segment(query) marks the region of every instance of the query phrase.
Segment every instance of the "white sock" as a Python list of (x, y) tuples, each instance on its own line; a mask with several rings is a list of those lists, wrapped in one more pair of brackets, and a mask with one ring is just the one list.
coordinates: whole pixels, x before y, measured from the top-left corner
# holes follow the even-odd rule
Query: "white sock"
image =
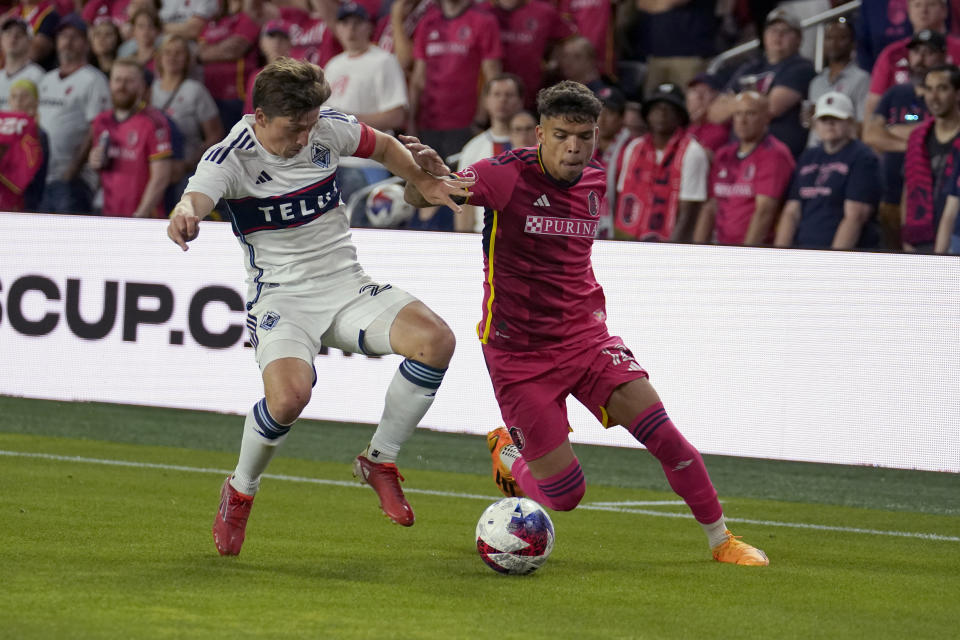
[(515, 445), (510, 444), (502, 447), (499, 454), (501, 462), (511, 471), (514, 463), (522, 456)]
[(710, 524), (706, 524), (700, 523), (708, 538), (710, 547), (713, 548), (727, 541), (728, 537), (727, 532), (726, 534), (727, 528), (725, 523), (725, 519), (722, 515), (721, 518), (715, 522)]
[(395, 463), (401, 447), (414, 432), (417, 426), (432, 404), (446, 370), (437, 369), (413, 360), (405, 359), (394, 376), (387, 390), (382, 417), (368, 448), (368, 458), (375, 463)]
[(234, 489), (246, 495), (255, 495), (259, 487), (261, 477), (280, 444), (286, 439), (291, 425), (281, 425), (274, 420), (267, 410), (265, 398), (257, 403), (246, 416), (238, 463), (230, 482)]

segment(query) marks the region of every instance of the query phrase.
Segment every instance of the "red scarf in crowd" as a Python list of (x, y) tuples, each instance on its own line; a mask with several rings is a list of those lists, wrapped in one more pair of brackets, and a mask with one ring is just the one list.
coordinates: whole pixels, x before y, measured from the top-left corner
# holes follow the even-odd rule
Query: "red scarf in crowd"
[[(904, 166), (906, 198), (905, 219), (901, 233), (903, 241), (912, 245), (934, 242), (936, 236), (934, 204), (934, 180), (929, 153), (926, 146), (927, 135), (936, 135), (931, 131), (935, 123), (935, 118), (929, 118), (918, 126), (909, 136)], [(956, 161), (960, 152), (960, 136), (953, 139), (952, 152)], [(956, 179), (955, 171), (948, 171), (944, 177), (948, 180)]]
[(633, 239), (665, 241), (669, 240), (675, 223), (679, 204), (683, 157), (692, 138), (684, 128), (678, 128), (671, 137), (663, 152), (662, 160), (658, 163), (656, 157), (656, 149), (650, 134), (644, 135), (629, 144), (623, 155), (618, 190), (615, 227), (618, 232)]

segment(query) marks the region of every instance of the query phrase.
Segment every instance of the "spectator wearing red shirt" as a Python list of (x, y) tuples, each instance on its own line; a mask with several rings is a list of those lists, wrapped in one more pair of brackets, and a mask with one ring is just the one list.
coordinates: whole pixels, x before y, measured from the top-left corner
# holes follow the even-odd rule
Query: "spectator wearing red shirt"
[(737, 95), (733, 118), (733, 128), (738, 140), (722, 147), (716, 154), (710, 172), (708, 202), (701, 210), (694, 233), (694, 242), (734, 245), (756, 245), (772, 243), (777, 219), (796, 164), (788, 147), (769, 133), (770, 116), (767, 98), (755, 92), (745, 92)]
[(111, 70), (110, 87), (113, 109), (102, 112), (92, 122), (92, 136), (94, 141), (88, 159), (90, 166), (99, 173), (103, 192), (103, 215), (125, 217), (165, 217), (160, 205), (164, 190), (171, 180), (171, 137), (169, 125), (161, 112), (143, 102), (146, 86), (143, 68), (134, 60), (126, 58), (117, 61)]
[(714, 123), (709, 121), (707, 117), (710, 105), (716, 100), (723, 88), (722, 84), (717, 77), (706, 73), (699, 73), (688, 84), (685, 95), (687, 109), (690, 116), (690, 123), (688, 130), (708, 152), (711, 156), (723, 146), (730, 142), (730, 126), (725, 123)]
[(492, 0), (491, 10), (499, 25), (503, 54), (503, 70), (520, 77), (526, 89), (524, 107), (532, 110), (535, 106), (537, 93), (543, 85), (543, 66), (549, 51), (557, 43), (576, 34), (576, 28), (568, 19), (564, 18), (554, 6), (541, 0)]
[(485, 120), (479, 94), (480, 78), (492, 78), (501, 72), (502, 48), (497, 20), (486, 11), (475, 6), (472, 0), (441, 0), (439, 7), (428, 11), (416, 29), (414, 37), (414, 64), (410, 87), (411, 121), (408, 131), (419, 136), (422, 142), (438, 151), (443, 158), (459, 151), (476, 132), (471, 125)]
[(413, 67), (413, 35), (418, 24), (427, 11), (436, 5), (434, 0), (395, 0), (391, 5), (389, 13), (381, 18), (376, 24), (373, 34), (373, 42), (383, 50), (394, 54), (405, 73), (409, 74)]
[(24, 211), (24, 194), (43, 163), (44, 154), (41, 147), (39, 130), (35, 118), (27, 113), (0, 111), (0, 211)]
[[(908, 52), (912, 37), (908, 36), (885, 47), (878, 56), (872, 71), (870, 87), (864, 110), (866, 114), (874, 113), (878, 103), (883, 94), (894, 85), (911, 83), (911, 76)], [(909, 19), (915, 33), (928, 29), (946, 35), (947, 6), (945, 0), (910, 0), (907, 9)], [(947, 34), (946, 39), (947, 63), (960, 62), (960, 38)]]
[(612, 3), (608, 0), (558, 0), (557, 5), (560, 13), (575, 25), (579, 33), (589, 40), (596, 55), (595, 60), (598, 72), (608, 75), (612, 75), (616, 72), (611, 22), (611, 9)]
[(257, 66), (257, 44), (260, 28), (249, 15), (242, 11), (240, 0), (220, 0), (220, 13), (208, 23), (202, 33), (197, 51), (197, 58), (204, 68), (204, 82), (217, 104), (224, 130), (229, 131), (242, 115), (248, 76)]
[(313, 2), (315, 11), (309, 11), (296, 6), (288, 6), (280, 8), (280, 17), (290, 24), (290, 34), (292, 46), (290, 56), (296, 59), (305, 60), (322, 67), (334, 56), (343, 51), (335, 36), (332, 26), (335, 22), (337, 3), (320, 1)]
[(91, 25), (95, 24), (98, 20), (106, 18), (113, 22), (115, 26), (119, 29), (128, 21), (128, 7), (130, 4), (130, 0), (93, 0), (84, 4), (81, 14), (84, 21)]

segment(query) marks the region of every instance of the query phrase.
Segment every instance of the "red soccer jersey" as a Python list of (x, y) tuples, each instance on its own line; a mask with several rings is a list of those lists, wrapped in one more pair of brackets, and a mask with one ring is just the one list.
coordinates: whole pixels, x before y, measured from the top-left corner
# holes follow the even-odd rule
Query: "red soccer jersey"
[[(738, 154), (739, 142), (730, 143), (717, 151), (711, 170), (709, 181), (709, 195), (717, 200), (715, 222), (716, 240), (718, 244), (743, 245), (755, 208), (757, 195), (763, 195), (779, 200), (784, 198), (795, 167), (795, 161), (788, 147), (769, 133), (747, 156), (740, 158)], [(772, 241), (773, 226), (766, 241)]]
[(414, 35), (414, 58), (426, 61), (426, 85), (420, 97), (417, 124), (421, 130), (449, 130), (469, 127), (475, 116), (479, 94), (478, 87), (482, 60), (502, 58), (502, 51), (496, 19), (488, 13), (471, 5), (456, 17), (448, 18), (437, 8), (432, 8), (425, 14)]
[[(160, 111), (152, 107), (144, 107), (122, 122), (117, 121), (113, 110), (101, 112), (92, 122), (92, 140), (97, 144), (103, 131), (108, 131), (110, 138), (107, 152), (108, 162), (106, 168), (99, 171), (103, 190), (103, 216), (130, 217), (136, 210), (149, 180), (151, 161), (171, 157), (170, 129), (167, 120)], [(165, 217), (159, 209), (154, 213), (155, 217)]]
[(39, 132), (35, 119), (24, 113), (14, 112), (0, 112), (0, 149), (4, 149), (0, 158), (0, 211), (21, 211), (23, 207), (23, 193), (38, 171), (43, 161), (43, 153), (39, 138)]
[(483, 236), (485, 274), (482, 316), (477, 333), (483, 343), (507, 350), (532, 350), (560, 346), (606, 334), (605, 296), (592, 271), (591, 253), (601, 211), (604, 207), (605, 179), (603, 170), (592, 161), (578, 180), (571, 184), (561, 183), (545, 172), (537, 148), (519, 148), (478, 162), (460, 171), (459, 175), (477, 180), (469, 203), (486, 209)]
[[(878, 56), (871, 72), (871, 78), (869, 92), (882, 96), (887, 90), (896, 85), (911, 83), (908, 55), (908, 45), (912, 36), (894, 42), (886, 46)], [(960, 60), (960, 38), (947, 34), (947, 63), (955, 63)]]
[(614, 73), (614, 59), (611, 33), (611, 2), (607, 0), (557, 0), (557, 6), (560, 12), (574, 23), (581, 35), (587, 38), (594, 47), (599, 71), (610, 74)]
[(129, 4), (129, 0), (94, 0), (84, 5), (81, 16), (88, 25), (92, 25), (99, 20), (105, 18), (109, 18), (118, 28), (128, 21), (127, 9)]
[(305, 10), (293, 6), (280, 8), (280, 17), (291, 24), (291, 46), (290, 57), (307, 61), (322, 67), (334, 56), (340, 53), (342, 49), (331, 28), (321, 19), (312, 16)]
[(257, 46), (259, 34), (259, 26), (246, 13), (237, 13), (208, 23), (199, 39), (206, 44), (217, 44), (234, 35), (241, 36), (251, 44), (246, 53), (238, 59), (204, 63), (204, 84), (216, 100), (244, 100), (248, 75), (257, 65)]
[(576, 33), (576, 27), (568, 20), (561, 16), (554, 6), (540, 0), (531, 0), (511, 11), (507, 11), (495, 5), (491, 5), (491, 11), (498, 21), (503, 53), (503, 70), (517, 75), (522, 79), (525, 87), (525, 107), (531, 109), (535, 107), (537, 91), (542, 87), (542, 74), (545, 54), (549, 44), (570, 37)]

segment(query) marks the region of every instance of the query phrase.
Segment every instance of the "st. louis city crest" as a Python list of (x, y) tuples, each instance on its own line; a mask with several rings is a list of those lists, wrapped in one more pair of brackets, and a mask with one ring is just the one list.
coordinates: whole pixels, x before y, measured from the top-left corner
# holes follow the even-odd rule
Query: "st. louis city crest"
[(312, 148), (312, 162), (321, 168), (328, 168), (330, 161), (330, 150), (326, 147), (318, 143), (314, 142)]

